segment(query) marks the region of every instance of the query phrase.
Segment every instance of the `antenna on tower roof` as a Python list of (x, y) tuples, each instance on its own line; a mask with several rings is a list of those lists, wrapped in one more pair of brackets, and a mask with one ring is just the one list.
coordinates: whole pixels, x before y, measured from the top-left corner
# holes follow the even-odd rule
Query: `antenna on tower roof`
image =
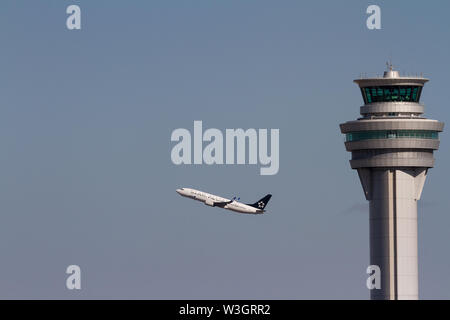
[(390, 60), (386, 62), (386, 64), (388, 71), (392, 71), (393, 70), (393, 66)]

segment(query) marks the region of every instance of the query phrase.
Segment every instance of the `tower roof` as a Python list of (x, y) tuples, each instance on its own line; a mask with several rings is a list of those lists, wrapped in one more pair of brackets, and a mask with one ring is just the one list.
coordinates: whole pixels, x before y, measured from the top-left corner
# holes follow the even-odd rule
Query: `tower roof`
[(393, 66), (390, 64), (388, 64), (388, 70), (384, 71), (383, 76), (381, 77), (362, 77), (353, 81), (361, 88), (372, 86), (389, 86), (396, 85), (419, 86), (423, 86), (423, 84), (430, 80), (421, 76), (401, 76), (397, 70), (393, 70)]

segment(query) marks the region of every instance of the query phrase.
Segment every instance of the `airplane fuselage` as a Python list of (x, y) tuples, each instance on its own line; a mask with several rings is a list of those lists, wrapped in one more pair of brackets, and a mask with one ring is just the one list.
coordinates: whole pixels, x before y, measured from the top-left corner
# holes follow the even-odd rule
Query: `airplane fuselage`
[(181, 188), (176, 190), (178, 194), (184, 197), (190, 198), (195, 200), (200, 201), (207, 205), (214, 207), (219, 207), (225, 209), (231, 210), (236, 212), (250, 214), (261, 214), (265, 211), (262, 209), (256, 208), (246, 204), (240, 202), (233, 199), (229, 199), (194, 189), (188, 188)]

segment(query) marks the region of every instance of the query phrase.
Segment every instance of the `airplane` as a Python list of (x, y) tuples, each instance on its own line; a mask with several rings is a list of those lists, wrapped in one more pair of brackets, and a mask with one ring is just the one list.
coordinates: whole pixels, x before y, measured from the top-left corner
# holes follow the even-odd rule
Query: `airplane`
[(203, 202), (206, 205), (214, 207), (219, 207), (225, 209), (231, 210), (236, 212), (248, 214), (261, 214), (265, 212), (264, 208), (265, 208), (272, 195), (270, 194), (267, 195), (253, 204), (246, 204), (239, 202), (240, 198), (236, 200), (235, 196), (232, 200), (228, 199), (194, 189), (188, 188), (180, 188), (175, 191), (182, 196)]

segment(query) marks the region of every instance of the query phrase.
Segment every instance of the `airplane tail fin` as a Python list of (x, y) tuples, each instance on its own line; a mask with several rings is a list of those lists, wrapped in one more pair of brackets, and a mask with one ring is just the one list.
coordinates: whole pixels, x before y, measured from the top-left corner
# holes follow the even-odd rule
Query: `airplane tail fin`
[(271, 198), (272, 196), (273, 195), (269, 194), (264, 197), (256, 202), (252, 204), (248, 204), (248, 205), (253, 207), (259, 209), (263, 210), (264, 209)]

